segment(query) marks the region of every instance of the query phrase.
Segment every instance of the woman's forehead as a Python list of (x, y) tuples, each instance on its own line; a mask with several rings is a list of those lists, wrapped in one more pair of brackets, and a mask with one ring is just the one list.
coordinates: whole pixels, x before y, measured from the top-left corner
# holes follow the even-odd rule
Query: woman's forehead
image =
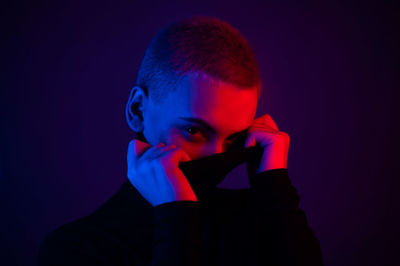
[(179, 88), (180, 94), (186, 101), (190, 102), (191, 108), (197, 110), (221, 109), (222, 110), (233, 111), (238, 108), (242, 109), (249, 109), (256, 108), (257, 102), (257, 90), (252, 88), (244, 89), (223, 81), (215, 79), (203, 73), (198, 73), (193, 75), (189, 75), (181, 81)]
[(225, 82), (214, 79), (205, 74), (197, 73), (198, 74), (188, 75), (181, 79), (176, 90), (171, 95), (171, 101), (169, 101), (170, 108), (174, 108), (181, 115), (201, 118), (217, 125), (226, 125), (231, 128), (233, 124), (237, 124), (238, 127), (242, 127), (246, 124), (250, 123), (254, 117), (257, 106), (257, 88), (252, 88), (246, 89), (240, 88)]

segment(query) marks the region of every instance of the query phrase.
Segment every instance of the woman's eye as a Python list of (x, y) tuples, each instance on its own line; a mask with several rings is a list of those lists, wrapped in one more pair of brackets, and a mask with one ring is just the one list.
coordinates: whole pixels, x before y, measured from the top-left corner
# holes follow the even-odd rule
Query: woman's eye
[(205, 141), (207, 140), (207, 136), (206, 136), (201, 128), (191, 127), (186, 127), (184, 132), (185, 137), (190, 141), (200, 142)]
[(193, 135), (199, 131), (195, 128), (192, 127), (188, 127), (184, 129), (191, 135)]

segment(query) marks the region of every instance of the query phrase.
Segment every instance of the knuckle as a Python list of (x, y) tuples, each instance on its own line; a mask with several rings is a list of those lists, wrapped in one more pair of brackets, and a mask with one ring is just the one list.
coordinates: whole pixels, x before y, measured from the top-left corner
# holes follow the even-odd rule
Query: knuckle
[(157, 167), (161, 166), (161, 160), (157, 159), (153, 159), (155, 160), (151, 160), (149, 164), (149, 167), (152, 168), (159, 168)]
[(280, 133), (286, 140), (290, 140), (290, 137), (288, 133), (284, 132), (281, 131)]
[(135, 163), (136, 164), (133, 164), (130, 170), (133, 175), (138, 175), (140, 172), (141, 168), (139, 164)]
[(132, 151), (134, 148), (134, 143), (132, 139), (128, 144), (128, 151)]

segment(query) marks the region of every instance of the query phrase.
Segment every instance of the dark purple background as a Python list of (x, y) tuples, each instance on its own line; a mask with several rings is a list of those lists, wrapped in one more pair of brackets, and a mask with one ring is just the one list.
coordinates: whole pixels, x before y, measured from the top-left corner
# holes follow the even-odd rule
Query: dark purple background
[[(400, 12), (389, 1), (385, 4), (297, 4), (268, 4), (261, 1), (213, 1), (193, 3), (186, 1), (149, 1), (103, 4), (96, 1), (92, 4), (48, 3), (33, 1), (29, 4), (16, 3), (3, 8), (2, 15), (8, 29), (2, 40), (6, 68), (2, 73), (6, 78), (1, 91), (1, 155), (0, 174), (1, 246), (1, 265), (34, 265), (36, 254), (46, 232), (92, 212), (111, 196), (125, 179), (127, 144), (133, 136), (125, 122), (124, 109), (130, 89), (134, 84), (138, 67), (146, 47), (156, 32), (172, 20), (195, 14), (216, 16), (227, 21), (240, 30), (252, 44), (259, 59), (264, 85), (258, 115), (270, 113), (281, 131), (287, 132), (291, 138), (288, 162), (289, 175), (301, 198), (300, 205), (320, 241), (326, 265), (398, 265), (399, 230), (398, 169), (394, 160), (400, 158), (395, 148), (399, 118), (396, 103), (399, 87), (395, 70), (398, 29), (394, 17)], [(247, 186), (240, 168), (223, 183), (229, 187)]]

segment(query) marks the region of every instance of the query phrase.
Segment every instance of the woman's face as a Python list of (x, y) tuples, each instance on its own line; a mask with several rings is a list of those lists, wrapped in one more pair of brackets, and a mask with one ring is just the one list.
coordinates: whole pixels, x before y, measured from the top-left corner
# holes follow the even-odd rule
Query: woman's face
[(241, 89), (235, 86), (212, 78), (204, 73), (194, 72), (183, 77), (177, 85), (177, 90), (168, 93), (161, 103), (155, 102), (149, 96), (143, 111), (143, 122), (144, 128), (143, 133), (149, 144), (154, 145), (161, 142), (167, 145), (174, 144), (184, 150), (192, 160), (226, 151), (234, 142), (237, 138), (246, 134), (247, 129), (251, 126), (255, 116), (257, 107), (257, 88)]

